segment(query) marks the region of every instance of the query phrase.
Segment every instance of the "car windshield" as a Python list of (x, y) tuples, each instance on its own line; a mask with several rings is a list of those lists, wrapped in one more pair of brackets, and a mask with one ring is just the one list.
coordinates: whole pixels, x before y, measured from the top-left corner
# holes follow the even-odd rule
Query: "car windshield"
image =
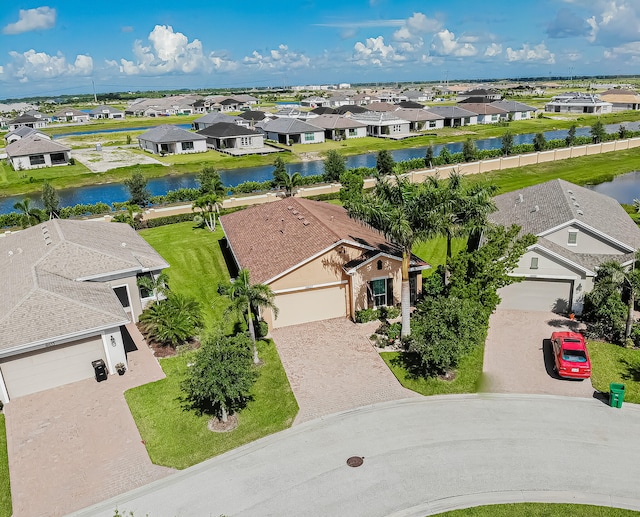
[(578, 363), (585, 363), (587, 360), (585, 352), (581, 350), (563, 349), (562, 358), (564, 361)]

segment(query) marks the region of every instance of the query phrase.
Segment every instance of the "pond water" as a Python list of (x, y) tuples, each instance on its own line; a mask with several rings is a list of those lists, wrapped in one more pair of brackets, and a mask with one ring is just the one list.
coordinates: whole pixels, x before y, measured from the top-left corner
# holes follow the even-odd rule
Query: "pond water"
[[(58, 190), (61, 206), (84, 204), (122, 202), (128, 200), (128, 192), (123, 183), (102, 184)], [(247, 181), (255, 181), (260, 182), (272, 179), (273, 165), (224, 170), (220, 170), (222, 182), (228, 186), (234, 186)], [(170, 190), (181, 188), (197, 187), (196, 174), (185, 174), (177, 176), (168, 176), (150, 179), (147, 186), (153, 195), (164, 195)], [(287, 172), (298, 172), (303, 176), (323, 174), (323, 160), (316, 160), (299, 163), (287, 164)], [(36, 206), (40, 206), (40, 193), (23, 195), (0, 198), (0, 214), (13, 211), (13, 205), (26, 197), (30, 198)], [(376, 163), (376, 152), (346, 157), (347, 168), (364, 167), (374, 167)], [(390, 151), (395, 161), (400, 161), (425, 157), (425, 147)], [(501, 137), (475, 140), (476, 148), (482, 150), (501, 148)], [(463, 142), (447, 144), (433, 145), (434, 155), (438, 155), (445, 145), (451, 153), (462, 152)], [(514, 145), (533, 143), (535, 133), (514, 135)], [(565, 138), (568, 130), (556, 130), (545, 132), (546, 140)], [(640, 128), (640, 122), (623, 123), (627, 129), (635, 131)], [(577, 137), (589, 135), (590, 127), (583, 127), (576, 130)], [(621, 124), (606, 125), (607, 132), (616, 132)], [(121, 130), (108, 130), (102, 132), (109, 133), (133, 130), (129, 128)], [(100, 132), (93, 131), (79, 134), (96, 134)], [(177, 125), (188, 128), (189, 124)]]
[(633, 204), (634, 199), (640, 199), (640, 171), (636, 171), (615, 177), (612, 181), (603, 183), (597, 185), (587, 186), (587, 188), (599, 193), (607, 195), (615, 199), (622, 204)]
[[(92, 130), (81, 132), (60, 133), (53, 136), (53, 139), (64, 137), (73, 136), (81, 136), (99, 134), (109, 134), (123, 132), (145, 130), (151, 129), (158, 126), (145, 126), (141, 127), (137, 127), (117, 128), (112, 129)], [(182, 124), (171, 124), (182, 129), (191, 129), (192, 125), (188, 123)]]

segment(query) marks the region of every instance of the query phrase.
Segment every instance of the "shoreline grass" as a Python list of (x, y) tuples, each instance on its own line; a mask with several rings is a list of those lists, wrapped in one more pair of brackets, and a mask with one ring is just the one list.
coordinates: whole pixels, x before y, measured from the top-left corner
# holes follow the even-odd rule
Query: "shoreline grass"
[(631, 517), (639, 515), (636, 511), (612, 507), (590, 505), (561, 503), (511, 503), (480, 506), (436, 514), (440, 517), (511, 517), (517, 515), (532, 517), (563, 517), (567, 516), (578, 517)]

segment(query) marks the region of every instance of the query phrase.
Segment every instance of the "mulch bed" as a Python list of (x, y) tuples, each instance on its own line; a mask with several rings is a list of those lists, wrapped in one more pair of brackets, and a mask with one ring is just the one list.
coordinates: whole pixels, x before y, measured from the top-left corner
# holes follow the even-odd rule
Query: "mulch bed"
[(210, 431), (220, 433), (229, 432), (237, 428), (238, 424), (238, 420), (237, 415), (228, 415), (227, 422), (223, 422), (216, 417), (210, 419), (207, 426)]

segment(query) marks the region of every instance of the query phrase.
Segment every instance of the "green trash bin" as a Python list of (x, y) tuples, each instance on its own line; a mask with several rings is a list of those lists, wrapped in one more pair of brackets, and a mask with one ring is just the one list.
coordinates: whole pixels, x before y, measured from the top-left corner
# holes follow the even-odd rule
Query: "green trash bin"
[(616, 383), (610, 383), (610, 397), (609, 402), (611, 407), (617, 408), (621, 408), (624, 400), (625, 386), (624, 384)]

